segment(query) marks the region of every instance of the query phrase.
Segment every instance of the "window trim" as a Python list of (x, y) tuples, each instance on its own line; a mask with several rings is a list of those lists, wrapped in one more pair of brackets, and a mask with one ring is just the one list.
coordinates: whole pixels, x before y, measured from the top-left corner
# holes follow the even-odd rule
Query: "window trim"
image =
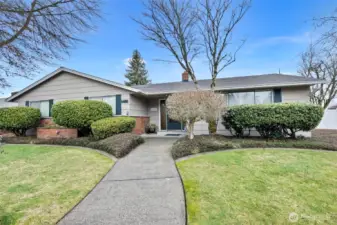
[[(255, 90), (239, 91), (231, 91), (226, 93), (226, 99), (227, 107), (232, 107), (229, 104), (229, 94), (232, 93), (242, 93), (253, 92), (254, 94), (254, 105), (257, 104), (256, 101), (256, 92), (265, 92), (270, 91), (271, 93), (271, 103), (274, 103), (274, 94), (273, 89), (267, 89), (265, 90)], [(233, 104), (232, 106), (234, 106)]]
[[(48, 108), (49, 112), (48, 110), (48, 115), (51, 115), (50, 103), (50, 99), (48, 100), (43, 100), (33, 101), (29, 101), (29, 107), (32, 107), (31, 104), (34, 103), (48, 102)], [(41, 114), (41, 118), (53, 118), (50, 116), (42, 116), (42, 114)], [(41, 108), (40, 111), (41, 112)]]

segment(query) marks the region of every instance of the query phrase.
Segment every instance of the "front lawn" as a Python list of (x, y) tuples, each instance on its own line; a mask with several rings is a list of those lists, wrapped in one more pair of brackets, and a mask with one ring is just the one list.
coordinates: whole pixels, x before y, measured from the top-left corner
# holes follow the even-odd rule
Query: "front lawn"
[(109, 170), (113, 164), (112, 160), (96, 152), (73, 147), (42, 146), (28, 145), (3, 145), (4, 152), (0, 154), (0, 225), (19, 224), (54, 224), (69, 210), (85, 196)]
[(297, 222), (293, 224), (337, 224), (337, 152), (301, 150), (259, 150), (239, 150), (213, 153), (178, 162), (177, 165), (183, 179), (186, 193), (188, 213), (188, 224), (210, 224), (214, 225), (227, 224), (289, 224)]

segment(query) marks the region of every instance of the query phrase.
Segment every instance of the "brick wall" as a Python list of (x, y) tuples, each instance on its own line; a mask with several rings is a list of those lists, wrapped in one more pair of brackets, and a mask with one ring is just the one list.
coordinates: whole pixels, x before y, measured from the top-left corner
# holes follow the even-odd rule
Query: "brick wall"
[(48, 139), (61, 138), (68, 139), (72, 138), (76, 138), (78, 137), (78, 133), (77, 129), (72, 129), (64, 128), (60, 129), (56, 128), (43, 128), (39, 127), (41, 128), (37, 128), (37, 138), (40, 139)]
[(144, 134), (145, 132), (145, 128), (146, 126), (149, 122), (149, 117), (134, 117), (136, 120), (136, 125), (132, 132), (136, 134)]
[(319, 141), (322, 141), (337, 145), (337, 129), (316, 129), (311, 131), (312, 137), (313, 138)]

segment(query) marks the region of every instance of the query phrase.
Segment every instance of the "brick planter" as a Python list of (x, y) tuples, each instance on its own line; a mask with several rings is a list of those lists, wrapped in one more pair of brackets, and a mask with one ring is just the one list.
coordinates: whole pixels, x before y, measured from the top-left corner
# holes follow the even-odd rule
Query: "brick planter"
[(67, 139), (76, 138), (78, 137), (78, 133), (77, 129), (61, 128), (46, 128), (40, 127), (38, 128), (37, 129), (37, 138), (40, 139)]
[(132, 132), (133, 133), (140, 135), (140, 134), (144, 134), (145, 132), (145, 128), (149, 121), (149, 117), (141, 116), (139, 117), (133, 117), (136, 119), (136, 123), (135, 127)]

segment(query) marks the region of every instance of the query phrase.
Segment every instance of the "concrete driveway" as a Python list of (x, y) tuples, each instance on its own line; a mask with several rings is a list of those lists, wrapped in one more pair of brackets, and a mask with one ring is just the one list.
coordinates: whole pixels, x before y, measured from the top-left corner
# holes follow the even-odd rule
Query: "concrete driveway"
[(151, 138), (146, 140), (144, 144), (138, 147), (127, 156), (117, 161), (114, 167), (87, 197), (58, 223), (62, 225), (91, 224), (142, 225), (150, 225), (154, 224), (167, 225), (184, 225), (186, 220), (183, 187), (178, 173), (170, 153), (169, 149), (176, 139), (168, 138)]

